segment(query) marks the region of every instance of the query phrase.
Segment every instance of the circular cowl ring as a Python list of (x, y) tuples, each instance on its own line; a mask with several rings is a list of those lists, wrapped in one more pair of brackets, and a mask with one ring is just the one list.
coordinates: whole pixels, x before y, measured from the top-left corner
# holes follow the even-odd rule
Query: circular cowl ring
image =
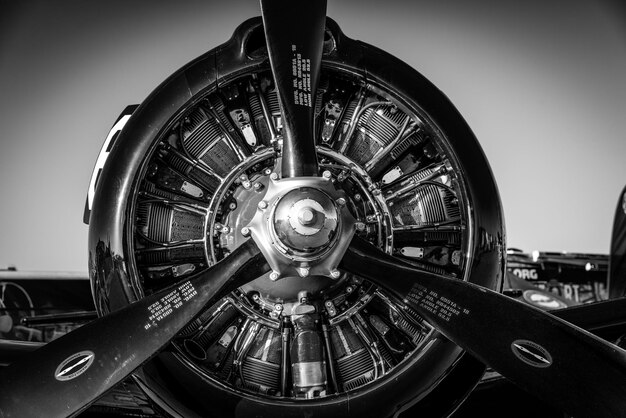
[[(343, 416), (347, 417), (390, 416), (401, 410), (425, 416), (447, 416), (477, 383), (485, 368), (423, 321), (403, 315), (402, 301), (389, 299), (384, 291), (346, 274), (337, 280), (327, 277), (295, 277), (273, 282), (264, 276), (208, 310), (168, 348), (135, 373), (135, 379), (155, 403), (173, 416)], [(92, 288), (98, 313), (103, 316), (223, 258), (247, 237), (241, 232), (257, 212), (262, 194), (254, 194), (268, 186), (275, 163), (273, 143), (254, 140), (247, 127), (252, 126), (257, 138), (270, 138), (280, 130), (280, 118), (273, 117), (274, 126), (263, 125), (263, 119), (272, 120), (271, 80), (261, 18), (252, 18), (238, 27), (230, 40), (181, 68), (164, 82), (138, 107), (119, 135), (99, 179), (90, 220), (89, 242)], [(329, 80), (320, 106), (326, 116), (316, 123), (320, 168), (330, 172), (330, 179), (345, 196), (345, 206), (357, 220), (356, 233), (415, 266), (498, 290), (504, 274), (505, 238), (501, 204), (493, 175), (477, 140), (459, 113), (440, 91), (415, 70), (381, 50), (345, 36), (334, 21), (327, 19), (321, 78)], [(383, 368), (361, 375), (363, 381), (345, 379), (350, 369), (342, 368), (348, 355), (335, 362), (340, 387), (314, 399), (297, 399), (273, 389), (270, 381), (255, 380), (257, 390), (228, 375), (223, 366), (212, 372), (232, 352), (263, 334), (271, 349), (278, 328), (272, 328), (284, 312), (309, 312), (313, 302), (296, 296), (304, 285), (320, 303), (320, 318), (328, 318), (329, 341), (353, 341), (379, 338)], [(295, 255), (324, 253), (341, 234), (338, 200), (311, 192), (309, 196), (284, 194), (276, 205), (271, 227), (281, 245)], [(228, 161), (230, 149), (217, 140), (205, 146), (196, 138), (212, 134), (208, 122), (218, 110), (229, 118), (225, 138), (235, 130), (242, 143), (235, 153), (241, 158)], [(203, 339), (210, 315), (220, 319), (232, 306), (236, 314), (213, 340), (227, 351), (208, 350)], [(246, 358), (250, 365), (263, 361), (263, 344), (256, 359), (244, 355), (241, 376), (247, 380), (257, 369), (245, 368)], [(217, 94), (229, 102), (223, 109), (212, 101)], [(279, 287), (281, 298), (273, 297), (272, 290)], [(245, 98), (246, 106), (233, 106)]]

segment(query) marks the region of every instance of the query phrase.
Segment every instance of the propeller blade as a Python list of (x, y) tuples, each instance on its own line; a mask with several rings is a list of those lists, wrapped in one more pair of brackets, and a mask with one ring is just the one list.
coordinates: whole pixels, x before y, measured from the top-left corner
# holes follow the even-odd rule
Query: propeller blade
[(255, 242), (248, 240), (223, 260), (208, 270), (173, 286), (151, 295), (77, 329), (31, 353), (25, 359), (0, 370), (0, 416), (4, 418), (15, 417), (66, 417), (78, 413), (152, 357), (172, 339), (184, 326), (200, 313), (203, 308), (214, 302), (227, 292), (266, 273), (269, 269)]
[(283, 131), (282, 166), (282, 177), (318, 176), (318, 166), (314, 139), (313, 135), (315, 96), (319, 79), (326, 17), (326, 0), (260, 0), (261, 8), (268, 51), (272, 71), (281, 106)]
[(415, 269), (384, 253), (362, 239), (355, 236), (340, 265), (347, 271), (365, 278), (385, 288), (421, 315), (451, 340), (525, 390), (576, 416), (611, 417), (626, 417), (626, 351), (550, 314), (480, 286)]

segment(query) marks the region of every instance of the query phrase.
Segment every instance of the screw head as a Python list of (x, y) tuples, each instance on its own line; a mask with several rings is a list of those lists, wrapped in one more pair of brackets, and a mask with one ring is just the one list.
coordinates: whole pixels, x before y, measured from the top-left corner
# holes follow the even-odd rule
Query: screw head
[(243, 180), (242, 184), (244, 188), (245, 189), (249, 189), (251, 188), (251, 184), (250, 181), (246, 181), (248, 180), (244, 181)]
[(335, 269), (334, 269), (330, 271), (330, 275), (333, 279), (337, 279), (339, 278), (341, 274), (339, 270)]
[(322, 177), (325, 179), (331, 179), (332, 175), (330, 171), (326, 170), (322, 173)]
[(246, 237), (248, 237), (250, 234), (250, 229), (247, 227), (243, 227), (241, 230), (241, 234)]
[(346, 200), (345, 199), (340, 197), (340, 198), (337, 199), (336, 202), (339, 206), (344, 206), (346, 204)]
[(315, 212), (312, 208), (308, 207), (304, 207), (306, 208), (302, 208), (298, 214), (298, 219), (300, 224), (304, 226), (308, 226), (314, 224), (316, 220), (316, 214)]
[(274, 172), (273, 171), (270, 175), (270, 179), (274, 181), (278, 180), (278, 174)]
[(356, 225), (356, 229), (359, 231), (364, 231), (366, 227), (366, 225), (362, 222), (357, 222)]
[(258, 204), (259, 209), (263, 210), (267, 208), (268, 207), (268, 203), (267, 202), (262, 200)]
[(275, 271), (272, 271), (269, 276), (270, 280), (274, 281), (278, 280), (279, 276), (279, 273)]

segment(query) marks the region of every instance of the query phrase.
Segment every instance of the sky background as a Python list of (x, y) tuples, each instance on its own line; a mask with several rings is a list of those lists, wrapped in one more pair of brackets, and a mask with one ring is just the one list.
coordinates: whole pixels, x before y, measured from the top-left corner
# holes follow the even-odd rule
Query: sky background
[[(619, 194), (626, 182), (626, 9), (617, 1), (397, 1), (329, 0), (328, 11), (348, 36), (377, 46), (400, 58), (426, 76), (451, 99), (476, 134), (490, 162), (499, 187), (505, 213), (508, 246), (531, 250), (608, 253), (612, 221)], [(261, 13), (257, 0), (199, 1), (10, 1), (0, 0), (0, 269), (14, 264), (20, 270), (87, 271), (87, 227), (81, 220), (89, 180), (99, 149), (116, 117), (126, 105), (139, 103), (161, 82), (182, 65), (227, 40), (241, 21)]]

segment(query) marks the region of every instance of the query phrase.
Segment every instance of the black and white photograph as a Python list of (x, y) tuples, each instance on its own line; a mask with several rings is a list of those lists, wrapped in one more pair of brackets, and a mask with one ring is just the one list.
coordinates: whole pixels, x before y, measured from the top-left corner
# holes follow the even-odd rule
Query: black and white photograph
[(224, 417), (397, 417), (626, 417), (626, 14), (620, 1), (504, 1), (210, 0), (158, 1), (0, 0), (0, 417)]

